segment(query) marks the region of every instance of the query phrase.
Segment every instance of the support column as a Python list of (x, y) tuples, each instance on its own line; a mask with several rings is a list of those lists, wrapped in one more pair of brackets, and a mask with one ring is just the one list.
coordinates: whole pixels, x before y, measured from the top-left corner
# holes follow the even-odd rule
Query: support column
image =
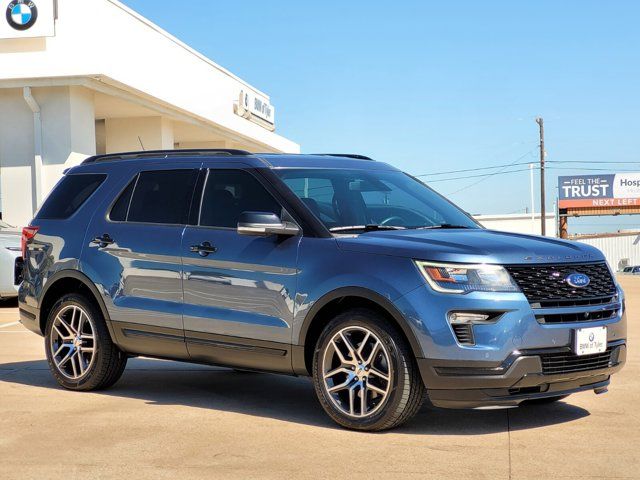
[(559, 222), (559, 235), (561, 239), (567, 239), (568, 237), (568, 218), (566, 215), (566, 210), (562, 211), (561, 209), (560, 213)]
[[(95, 154), (95, 118), (92, 92), (81, 87), (55, 87), (49, 88), (32, 88), (29, 95), (22, 89), (0, 90), (0, 102), (3, 107), (0, 111), (0, 175), (3, 219), (12, 225), (23, 226), (29, 222), (42, 201), (61, 177), (64, 170), (78, 164), (88, 156)], [(37, 122), (41, 130), (41, 138), (36, 138), (36, 113), (40, 117)], [(41, 168), (36, 169), (36, 154), (41, 151)], [(40, 175), (36, 175), (36, 170), (40, 170)]]
[(34, 207), (34, 199), (33, 182), (35, 153), (34, 148), (34, 135), (33, 114), (24, 100), (22, 87), (14, 89), (0, 89), (0, 147), (0, 207), (4, 221), (12, 225), (21, 226), (25, 225), (32, 216)]
[(80, 87), (49, 89), (34, 89), (34, 95), (41, 107), (43, 144), (43, 196), (45, 197), (61, 178), (65, 170), (79, 164), (90, 156), (95, 155), (96, 147), (94, 93), (90, 90)]
[(154, 117), (113, 118), (105, 120), (106, 148), (106, 153), (114, 153), (130, 151), (153, 150), (165, 150), (174, 148), (174, 142), (173, 121), (159, 116)]

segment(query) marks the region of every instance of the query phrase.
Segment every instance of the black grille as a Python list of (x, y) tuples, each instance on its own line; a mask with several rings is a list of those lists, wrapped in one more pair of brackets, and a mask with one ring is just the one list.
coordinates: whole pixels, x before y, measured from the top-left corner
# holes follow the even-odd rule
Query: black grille
[(618, 299), (617, 295), (611, 296), (577, 300), (564, 300), (544, 301), (533, 303), (534, 308), (555, 308), (562, 307), (585, 306), (593, 306), (610, 304), (616, 302)]
[[(597, 263), (595, 264), (574, 264), (511, 266), (506, 267), (509, 272), (531, 304), (538, 304), (534, 307), (544, 307), (597, 304), (611, 302), (617, 294), (615, 285), (610, 272), (605, 263)], [(591, 282), (586, 287), (576, 288), (569, 285), (566, 281), (566, 277), (573, 273), (581, 273), (589, 276)]]
[(605, 352), (591, 355), (578, 356), (570, 352), (561, 352), (540, 354), (540, 357), (542, 362), (543, 374), (548, 375), (570, 373), (608, 368), (611, 364), (611, 357), (613, 349), (610, 347)]
[(569, 313), (542, 315), (537, 315), (536, 318), (539, 323), (550, 324), (580, 322), (585, 322), (610, 319), (616, 317), (617, 309), (608, 309), (603, 311), (591, 312)]
[(459, 344), (464, 345), (474, 345), (475, 343), (473, 332), (473, 328), (471, 324), (451, 324)]

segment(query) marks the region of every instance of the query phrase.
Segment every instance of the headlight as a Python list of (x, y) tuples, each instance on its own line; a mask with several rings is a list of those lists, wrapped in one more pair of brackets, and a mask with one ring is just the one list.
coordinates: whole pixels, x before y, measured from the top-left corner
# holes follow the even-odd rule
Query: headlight
[(433, 289), (438, 292), (464, 294), (475, 291), (492, 292), (516, 292), (520, 291), (504, 267), (495, 265), (477, 264), (446, 264), (421, 261), (416, 261), (416, 264), (426, 280)]
[(6, 247), (7, 250), (19, 252), (21, 251), (21, 247), (19, 246), (14, 246), (16, 247), (11, 246), (10, 247)]

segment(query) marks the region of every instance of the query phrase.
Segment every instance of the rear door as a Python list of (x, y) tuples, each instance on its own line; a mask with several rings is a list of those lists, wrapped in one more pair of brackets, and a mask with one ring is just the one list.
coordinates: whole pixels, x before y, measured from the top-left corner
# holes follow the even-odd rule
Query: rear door
[(182, 288), (181, 241), (188, 217), (201, 162), (181, 162), (179, 167), (171, 165), (142, 168), (133, 171), (119, 194), (108, 198), (100, 211), (107, 213), (95, 215), (89, 228), (82, 260), (83, 269), (104, 289), (108, 309), (119, 344), (127, 351), (163, 357), (188, 358), (184, 337), (182, 313), (183, 292)]
[(182, 245), (184, 275), (184, 320), (186, 340), (191, 357), (196, 360), (249, 368), (291, 372), (290, 345), (297, 272), (296, 265), (300, 236), (292, 237), (273, 236), (263, 237), (238, 235), (237, 230), (238, 218), (243, 211), (271, 212), (283, 216), (283, 208), (260, 180), (255, 171), (217, 166), (208, 170), (198, 217), (194, 225), (186, 229)]

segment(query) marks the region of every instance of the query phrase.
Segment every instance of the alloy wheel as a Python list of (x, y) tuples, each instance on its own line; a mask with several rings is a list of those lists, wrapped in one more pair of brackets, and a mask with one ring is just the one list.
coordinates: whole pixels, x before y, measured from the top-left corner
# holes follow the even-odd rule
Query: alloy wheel
[(60, 310), (56, 316), (53, 323), (50, 338), (50, 345), (51, 357), (58, 371), (66, 378), (75, 381), (80, 379), (88, 373), (94, 363), (96, 348), (95, 326), (93, 321), (84, 309), (75, 305), (68, 305)]
[(383, 406), (389, 395), (392, 378), (390, 356), (385, 346), (374, 332), (361, 326), (351, 326), (342, 329), (333, 336), (326, 346), (323, 355), (322, 371), (324, 390), (333, 403), (342, 413), (354, 418), (361, 418), (368, 417), (374, 414)]

